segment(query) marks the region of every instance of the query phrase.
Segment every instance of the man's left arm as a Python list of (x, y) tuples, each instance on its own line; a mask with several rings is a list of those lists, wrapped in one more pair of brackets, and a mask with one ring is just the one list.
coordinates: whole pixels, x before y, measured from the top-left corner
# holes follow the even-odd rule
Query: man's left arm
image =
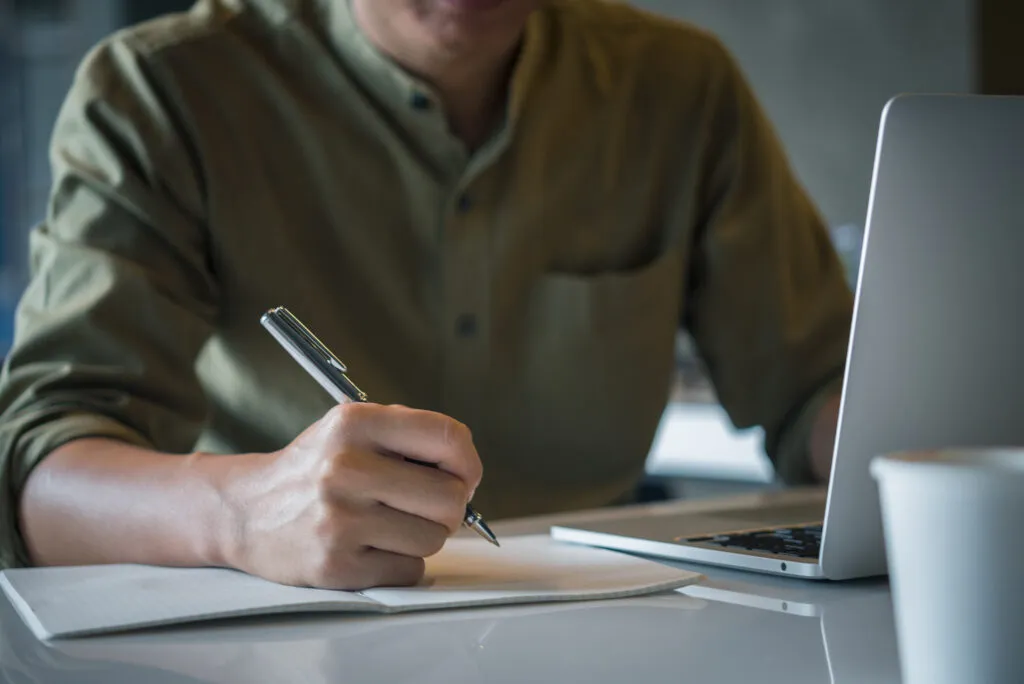
[(797, 409), (797, 417), (787, 426), (782, 429), (776, 452), (776, 466), (783, 480), (793, 484), (801, 484), (827, 482), (830, 475), (834, 445), (838, 423), (841, 392), (841, 380), (834, 380), (823, 387), (812, 398)]
[(818, 211), (796, 178), (773, 129), (732, 57), (722, 48), (716, 67), (707, 135), (699, 223), (684, 321), (705, 361), (719, 400), (737, 427), (762, 426), (766, 432), (765, 448), (780, 478), (791, 485), (825, 481), (829, 473), (854, 300), (842, 265)]
[(834, 446), (837, 433), (841, 396), (841, 392), (836, 391), (830, 393), (821, 407), (816, 413), (809, 440), (809, 445), (812, 473), (817, 481), (824, 482), (830, 478)]

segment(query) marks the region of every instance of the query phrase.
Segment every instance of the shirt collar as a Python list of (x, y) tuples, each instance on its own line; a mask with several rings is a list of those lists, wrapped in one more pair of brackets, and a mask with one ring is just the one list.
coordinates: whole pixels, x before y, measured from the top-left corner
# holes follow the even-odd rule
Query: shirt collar
[[(373, 97), (403, 118), (409, 110), (440, 107), (439, 98), (430, 85), (408, 73), (374, 45), (358, 25), (351, 6), (351, 0), (315, 0), (319, 14), (334, 48), (339, 56), (368, 90)], [(540, 8), (529, 17), (525, 30), (523, 42), (510, 82), (506, 121), (515, 122), (526, 100), (526, 94), (534, 80), (547, 47), (549, 32), (544, 10)]]

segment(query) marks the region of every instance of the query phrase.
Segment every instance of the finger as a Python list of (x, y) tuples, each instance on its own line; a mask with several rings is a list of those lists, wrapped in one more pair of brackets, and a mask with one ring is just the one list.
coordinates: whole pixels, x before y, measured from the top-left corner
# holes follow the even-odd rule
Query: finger
[(458, 477), (466, 483), (467, 491), (476, 490), (482, 475), (482, 466), (469, 430), (465, 425), (440, 413), (397, 406), (352, 403), (337, 407), (334, 414), (341, 427), (339, 432), (346, 439), (381, 452), (395, 454), (406, 458), (434, 464), (441, 469)]
[(367, 548), (358, 555), (356, 572), (362, 588), (392, 586), (408, 586), (416, 584), (423, 577), (425, 565), (423, 558), (394, 553), (373, 548)]
[(376, 549), (406, 556), (425, 558), (433, 555), (440, 551), (451, 532), (447, 526), (380, 504), (375, 504), (365, 518), (363, 527), (365, 544)]
[(386, 506), (397, 511), (440, 525), (453, 532), (458, 528), (464, 515), (467, 492), (465, 483), (455, 476), (435, 468), (431, 468), (365, 450), (350, 450), (337, 457), (338, 464), (330, 475), (330, 490), (334, 496), (344, 499)]

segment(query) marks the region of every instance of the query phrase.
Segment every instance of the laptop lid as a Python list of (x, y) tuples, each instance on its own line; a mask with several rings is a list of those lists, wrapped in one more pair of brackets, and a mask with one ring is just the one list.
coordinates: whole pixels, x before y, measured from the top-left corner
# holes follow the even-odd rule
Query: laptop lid
[(874, 455), (901, 449), (1024, 444), (1024, 98), (951, 95), (898, 96), (887, 104), (881, 120), (837, 440), (827, 507), (821, 562), (825, 576), (838, 579), (885, 573), (885, 557), (876, 485), (867, 466)]

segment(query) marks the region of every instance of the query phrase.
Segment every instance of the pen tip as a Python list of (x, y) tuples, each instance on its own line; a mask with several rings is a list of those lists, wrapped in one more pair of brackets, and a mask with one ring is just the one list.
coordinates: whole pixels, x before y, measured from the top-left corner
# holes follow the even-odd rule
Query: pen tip
[(474, 528), (478, 533), (481, 536), (495, 546), (500, 548), (500, 544), (494, 534), (483, 520), (478, 518), (474, 524)]

